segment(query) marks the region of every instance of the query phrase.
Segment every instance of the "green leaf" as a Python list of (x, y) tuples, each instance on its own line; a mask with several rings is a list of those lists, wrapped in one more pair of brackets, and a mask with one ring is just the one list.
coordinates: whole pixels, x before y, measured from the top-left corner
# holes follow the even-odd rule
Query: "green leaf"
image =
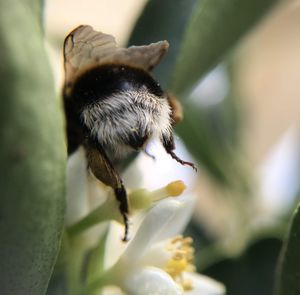
[(176, 94), (182, 94), (188, 90), (209, 70), (217, 64), (228, 50), (249, 30), (277, 0), (251, 0), (199, 0), (194, 10), (182, 43), (182, 47), (179, 54), (170, 88)]
[(281, 255), (281, 259), (279, 265), (278, 281), (275, 294), (280, 295), (296, 295), (300, 294), (300, 202), (294, 214), (291, 225), (288, 238), (283, 247)]
[(44, 45), (44, 38), (41, 23), (41, 1), (28, 0), (24, 1), (12, 0), (8, 1), (0, 0), (0, 44), (1, 52), (0, 83), (0, 135), (1, 139), (0, 154), (1, 169), (0, 176), (0, 187), (1, 191), (0, 206), (0, 278), (1, 294), (10, 295), (22, 294), (39, 295), (44, 294), (58, 253), (63, 223), (65, 200), (65, 160), (66, 156), (64, 138), (64, 130), (61, 109), (55, 93), (53, 79)]
[(152, 0), (147, 2), (147, 3), (135, 26), (129, 41), (129, 45), (142, 45), (155, 42), (162, 40), (167, 40), (170, 44), (168, 52), (166, 56), (154, 71), (154, 74), (165, 88), (168, 83), (176, 61), (177, 56), (185, 30), (186, 25), (188, 22), (195, 4), (198, 0)]
[(97, 278), (101, 276), (104, 270), (104, 263), (106, 246), (106, 242), (108, 237), (109, 231), (109, 225), (103, 234), (102, 234), (100, 239), (96, 246), (92, 249), (90, 253), (88, 258), (87, 279), (88, 282), (92, 281)]
[[(242, 160), (242, 156), (237, 143), (233, 142), (235, 140), (228, 137), (230, 133), (226, 129), (230, 128), (230, 121), (224, 118), (220, 118), (220, 111), (217, 112), (218, 119), (212, 114), (203, 112), (199, 107), (191, 103), (185, 102), (183, 104), (185, 117), (183, 121), (175, 127), (176, 133), (180, 135), (188, 149), (192, 154), (206, 169), (211, 176), (220, 184), (240, 192), (246, 193), (250, 191), (249, 183), (250, 183), (250, 176)], [(225, 115), (228, 115), (226, 110)]]

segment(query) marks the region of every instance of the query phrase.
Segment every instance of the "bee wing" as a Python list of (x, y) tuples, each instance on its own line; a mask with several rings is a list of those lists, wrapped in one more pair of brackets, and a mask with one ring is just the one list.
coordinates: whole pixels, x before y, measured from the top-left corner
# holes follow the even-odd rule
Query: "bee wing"
[(128, 48), (118, 48), (114, 53), (113, 57), (116, 62), (118, 62), (140, 67), (148, 71), (152, 70), (160, 61), (168, 49), (169, 45), (168, 41), (158, 41), (160, 42), (153, 43), (149, 45), (141, 46), (132, 46)]
[(64, 44), (64, 62), (66, 79), (66, 83), (73, 80), (72, 79), (77, 72), (77, 71), (92, 65), (96, 63), (101, 63), (101, 60), (115, 52), (117, 48), (115, 39), (113, 36), (94, 31), (92, 27), (87, 25), (82, 25), (73, 30), (66, 38)]
[(78, 71), (93, 65), (108, 63), (126, 64), (142, 68), (148, 71), (152, 69), (159, 62), (169, 46), (168, 41), (162, 41), (145, 46), (132, 46), (128, 48), (118, 48), (114, 37), (110, 35), (95, 31), (94, 31), (92, 27), (87, 25), (82, 25), (73, 30), (66, 38), (64, 44), (64, 53), (65, 79), (66, 85), (71, 82)]

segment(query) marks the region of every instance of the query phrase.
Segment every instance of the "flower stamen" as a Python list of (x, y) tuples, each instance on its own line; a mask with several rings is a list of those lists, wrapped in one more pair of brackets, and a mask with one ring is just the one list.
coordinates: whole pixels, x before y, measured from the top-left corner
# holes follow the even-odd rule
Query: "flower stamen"
[(166, 246), (166, 250), (171, 253), (171, 259), (167, 261), (166, 266), (165, 264), (164, 270), (172, 277), (174, 281), (181, 285), (184, 290), (190, 290), (193, 288), (191, 280), (185, 279), (183, 273), (188, 271), (189, 272), (195, 272), (195, 266), (193, 265), (194, 253), (194, 249), (192, 246), (193, 239), (189, 237), (185, 238), (179, 235), (170, 240)]
[(192, 280), (188, 279), (185, 279), (181, 284), (183, 288), (185, 291), (189, 291), (193, 289), (193, 285)]

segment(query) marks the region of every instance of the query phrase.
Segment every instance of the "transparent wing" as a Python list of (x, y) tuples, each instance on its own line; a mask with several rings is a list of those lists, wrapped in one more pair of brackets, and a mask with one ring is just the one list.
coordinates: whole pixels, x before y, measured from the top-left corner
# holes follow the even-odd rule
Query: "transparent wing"
[(66, 37), (64, 47), (65, 84), (68, 86), (78, 71), (94, 65), (100, 65), (106, 63), (113, 63), (130, 65), (144, 69), (148, 71), (152, 70), (155, 65), (157, 65), (169, 47), (168, 41), (162, 41), (143, 46), (132, 46), (128, 48), (118, 48), (114, 37), (100, 32), (94, 31), (92, 27), (87, 25), (83, 25), (78, 27), (74, 30)]
[(158, 41), (160, 42), (153, 43), (149, 45), (141, 46), (132, 46), (128, 48), (118, 48), (115, 52), (113, 57), (116, 62), (127, 64), (139, 67), (144, 69), (148, 71), (152, 70), (160, 61), (163, 56), (166, 52), (170, 44), (166, 41)]
[(109, 55), (112, 55), (116, 50), (116, 42), (113, 36), (94, 31), (92, 27), (87, 25), (83, 25), (78, 27), (69, 34), (66, 38), (64, 44), (64, 63), (65, 67), (66, 81), (70, 81), (77, 71), (83, 68), (87, 67), (96, 63), (101, 63), (101, 59), (102, 60)]

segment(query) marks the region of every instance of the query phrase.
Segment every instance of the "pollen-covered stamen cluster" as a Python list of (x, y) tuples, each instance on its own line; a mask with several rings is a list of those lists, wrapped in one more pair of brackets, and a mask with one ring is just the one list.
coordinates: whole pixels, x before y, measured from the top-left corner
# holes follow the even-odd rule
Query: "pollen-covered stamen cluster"
[(165, 264), (164, 270), (172, 277), (174, 281), (181, 285), (184, 290), (190, 290), (193, 288), (192, 281), (184, 278), (184, 272), (195, 272), (195, 267), (193, 263), (194, 255), (194, 249), (192, 246), (193, 239), (190, 237), (183, 238), (181, 235), (179, 235), (170, 240), (166, 245), (166, 250), (171, 253), (171, 259)]

